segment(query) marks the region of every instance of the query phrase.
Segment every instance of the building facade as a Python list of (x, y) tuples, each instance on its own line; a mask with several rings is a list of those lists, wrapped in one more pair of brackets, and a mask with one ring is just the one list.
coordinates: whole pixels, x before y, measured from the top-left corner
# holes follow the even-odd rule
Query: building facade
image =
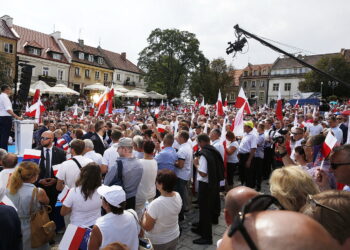
[(228, 103), (234, 103), (238, 95), (240, 86), (240, 78), (243, 72), (243, 70), (239, 69), (235, 69), (229, 72), (229, 74), (233, 80), (231, 85), (226, 91), (228, 99)]
[(249, 63), (247, 67), (243, 69), (243, 72), (240, 78), (240, 84), (243, 88), (250, 103), (260, 105), (266, 104), (268, 95), (269, 75), (271, 70), (272, 64), (261, 64), (253, 65)]
[(13, 19), (6, 15), (0, 18), (0, 55), (2, 59), (0, 63), (0, 70), (2, 75), (6, 78), (8, 84), (12, 85), (14, 81), (16, 70), (16, 66), (17, 44), (18, 38), (15, 33), (13, 29)]

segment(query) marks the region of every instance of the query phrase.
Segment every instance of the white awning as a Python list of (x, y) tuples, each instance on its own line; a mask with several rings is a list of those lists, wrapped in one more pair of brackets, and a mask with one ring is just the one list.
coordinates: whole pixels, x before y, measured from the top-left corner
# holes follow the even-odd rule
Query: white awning
[(46, 92), (50, 94), (54, 94), (71, 95), (79, 95), (80, 93), (71, 89), (67, 87), (63, 84), (57, 84), (57, 85), (51, 88)]
[(100, 83), (94, 83), (96, 84), (92, 84), (84, 87), (84, 90), (94, 90), (101, 91), (105, 91), (107, 87)]

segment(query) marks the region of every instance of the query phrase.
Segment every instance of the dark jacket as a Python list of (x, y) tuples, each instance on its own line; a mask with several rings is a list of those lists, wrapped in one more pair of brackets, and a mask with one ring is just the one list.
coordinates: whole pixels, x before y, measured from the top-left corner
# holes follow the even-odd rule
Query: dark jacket
[(224, 165), (222, 157), (220, 153), (217, 149), (211, 145), (206, 145), (199, 151), (199, 155), (205, 157), (207, 161), (208, 173), (208, 183), (210, 187), (214, 187), (218, 188), (220, 185), (220, 181), (224, 179)]
[[(53, 146), (52, 151), (51, 170), (51, 176), (54, 177), (52, 166), (55, 165), (59, 164), (65, 161), (66, 159), (66, 153), (61, 149), (55, 146)], [(35, 149), (40, 150), (41, 150), (41, 156), (39, 166), (40, 169), (39, 180), (45, 178), (46, 169), (45, 166), (45, 156), (42, 145), (38, 147)]]
[(19, 219), (18, 215), (15, 209), (12, 207), (5, 205), (0, 205), (0, 249), (5, 249), (18, 250), (22, 249), (22, 242), (21, 223)]
[(94, 150), (95, 152), (100, 154), (103, 155), (105, 150), (106, 150), (106, 148), (104, 144), (101, 140), (98, 134), (97, 136), (97, 133), (94, 133), (92, 137), (90, 138), (92, 141), (94, 145)]

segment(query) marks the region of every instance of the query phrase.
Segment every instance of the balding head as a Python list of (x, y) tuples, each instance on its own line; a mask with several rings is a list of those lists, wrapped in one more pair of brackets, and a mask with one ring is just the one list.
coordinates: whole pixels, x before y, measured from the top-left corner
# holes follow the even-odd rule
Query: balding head
[[(300, 213), (289, 211), (265, 211), (261, 212), (258, 212), (247, 215), (244, 224), (244, 226), (252, 240), (258, 249), (281, 250), (279, 249), (298, 250), (302, 249), (325, 250), (332, 249), (336, 250), (341, 248), (338, 244), (324, 228), (316, 221)], [(246, 241), (239, 230), (230, 238), (225, 232), (225, 234), (218, 250), (228, 250), (237, 249), (241, 250), (250, 249)]]
[(17, 165), (18, 159), (17, 155), (12, 153), (7, 153), (4, 157), (2, 161), (3, 165), (4, 168), (6, 169), (13, 168)]
[(241, 210), (244, 205), (251, 199), (259, 194), (257, 191), (251, 188), (243, 186), (239, 186), (230, 190), (227, 194), (225, 200), (225, 207), (224, 211), (225, 219), (227, 225), (231, 225), (235, 218)]
[(45, 147), (49, 147), (49, 148), (53, 145), (54, 137), (54, 133), (51, 131), (46, 131), (42, 133), (41, 138), (41, 146)]

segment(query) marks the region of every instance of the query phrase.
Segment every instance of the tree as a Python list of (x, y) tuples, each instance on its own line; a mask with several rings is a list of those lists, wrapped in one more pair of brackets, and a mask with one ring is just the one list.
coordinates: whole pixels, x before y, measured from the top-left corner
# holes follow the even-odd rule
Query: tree
[(145, 79), (148, 84), (148, 90), (153, 90), (162, 93), (166, 93), (169, 99), (180, 96), (181, 92), (187, 81), (189, 76), (189, 73), (194, 70), (203, 54), (199, 49), (199, 42), (194, 34), (186, 31), (180, 31), (176, 29), (167, 29), (163, 30), (159, 29), (155, 29), (151, 33), (147, 40), (149, 45), (141, 51), (139, 57), (138, 66), (145, 71)]
[(221, 58), (215, 59), (210, 63), (206, 58), (202, 58), (201, 62), (199, 66), (192, 74), (190, 87), (188, 88), (193, 96), (198, 96), (203, 95), (206, 103), (216, 103), (219, 89), (225, 98), (227, 88), (231, 85), (233, 80), (229, 73), (229, 69), (226, 64), (225, 60)]
[[(316, 64), (315, 66), (320, 69), (346, 82), (350, 83), (350, 63), (346, 61), (344, 57), (340, 55), (334, 56), (329, 56), (321, 58)], [(305, 76), (305, 81), (299, 83), (299, 90), (303, 92), (321, 92), (321, 82), (323, 82), (322, 91), (322, 96), (325, 97), (329, 96), (333, 94), (333, 90), (331, 86), (329, 86), (328, 82), (333, 80), (325, 76), (313, 71), (310, 71)], [(339, 97), (350, 97), (350, 87), (341, 83), (338, 83), (338, 86), (334, 88), (334, 95), (337, 95)]]
[(0, 85), (3, 84), (7, 84), (11, 86), (13, 85), (12, 78), (11, 78), (9, 73), (12, 69), (12, 66), (10, 60), (7, 59), (4, 55), (0, 54)]

